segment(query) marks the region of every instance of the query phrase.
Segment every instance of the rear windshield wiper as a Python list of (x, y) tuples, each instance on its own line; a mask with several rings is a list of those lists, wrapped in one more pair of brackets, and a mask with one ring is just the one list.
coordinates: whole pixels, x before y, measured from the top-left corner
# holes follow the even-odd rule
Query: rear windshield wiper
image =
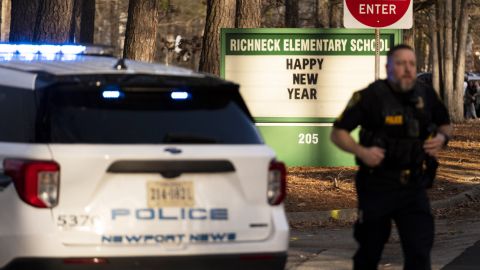
[(218, 143), (221, 142), (214, 138), (204, 136), (200, 136), (192, 134), (176, 133), (167, 133), (164, 138), (163, 141), (165, 143), (176, 143), (197, 144), (213, 144)]

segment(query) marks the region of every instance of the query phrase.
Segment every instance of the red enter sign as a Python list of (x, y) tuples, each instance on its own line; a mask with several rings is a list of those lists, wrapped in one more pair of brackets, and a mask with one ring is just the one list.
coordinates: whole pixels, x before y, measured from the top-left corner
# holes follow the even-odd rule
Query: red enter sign
[(378, 28), (390, 26), (400, 20), (404, 16), (408, 9), (411, 2), (411, 0), (345, 0), (348, 9), (354, 18), (364, 25), (371, 27)]

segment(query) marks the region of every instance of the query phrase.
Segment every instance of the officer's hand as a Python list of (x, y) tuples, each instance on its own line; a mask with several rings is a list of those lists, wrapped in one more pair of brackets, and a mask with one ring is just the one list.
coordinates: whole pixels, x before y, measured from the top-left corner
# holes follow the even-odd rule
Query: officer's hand
[(360, 151), (358, 153), (358, 157), (368, 166), (373, 168), (374, 167), (378, 166), (383, 161), (384, 157), (385, 150), (381, 148), (374, 146), (372, 147), (362, 147)]
[(442, 148), (443, 147), (446, 140), (446, 136), (440, 133), (436, 133), (438, 134), (433, 138), (429, 139), (424, 142), (424, 148), (425, 152), (431, 156), (436, 157), (438, 153)]

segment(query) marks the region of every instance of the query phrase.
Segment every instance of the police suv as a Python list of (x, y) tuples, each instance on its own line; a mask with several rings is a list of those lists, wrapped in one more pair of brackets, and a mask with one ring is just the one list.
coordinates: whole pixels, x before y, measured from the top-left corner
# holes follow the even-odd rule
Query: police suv
[(67, 45), (22, 45), (0, 44), (0, 269), (160, 269), (284, 269), (289, 231), (282, 202), (285, 196), (285, 165), (276, 160), (273, 151), (264, 144), (239, 93), (238, 85), (217, 78), (183, 69), (89, 54), (99, 54), (99, 48)]

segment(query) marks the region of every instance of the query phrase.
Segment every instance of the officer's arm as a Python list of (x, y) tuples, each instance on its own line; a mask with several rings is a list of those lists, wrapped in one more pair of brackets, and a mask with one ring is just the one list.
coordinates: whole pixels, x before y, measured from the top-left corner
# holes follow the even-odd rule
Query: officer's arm
[(371, 167), (375, 167), (379, 165), (383, 159), (385, 150), (378, 147), (365, 147), (357, 143), (350, 134), (347, 130), (339, 128), (334, 127), (331, 134), (331, 139), (333, 143), (343, 150), (347, 152), (351, 153), (355, 155), (363, 161), (367, 166)]
[(452, 126), (449, 124), (444, 124), (446, 125), (441, 125), (438, 129), (438, 133), (444, 135), (445, 139), (449, 139), (451, 137), (452, 131)]
[(436, 157), (438, 153), (447, 143), (451, 135), (452, 129), (451, 125), (446, 124), (439, 127), (436, 136), (432, 138), (425, 141), (424, 146), (425, 151), (430, 155)]
[(362, 146), (355, 142), (353, 138), (347, 130), (334, 127), (331, 133), (331, 141), (337, 146), (341, 149), (345, 151), (353, 154), (358, 156), (358, 154), (361, 150)]

